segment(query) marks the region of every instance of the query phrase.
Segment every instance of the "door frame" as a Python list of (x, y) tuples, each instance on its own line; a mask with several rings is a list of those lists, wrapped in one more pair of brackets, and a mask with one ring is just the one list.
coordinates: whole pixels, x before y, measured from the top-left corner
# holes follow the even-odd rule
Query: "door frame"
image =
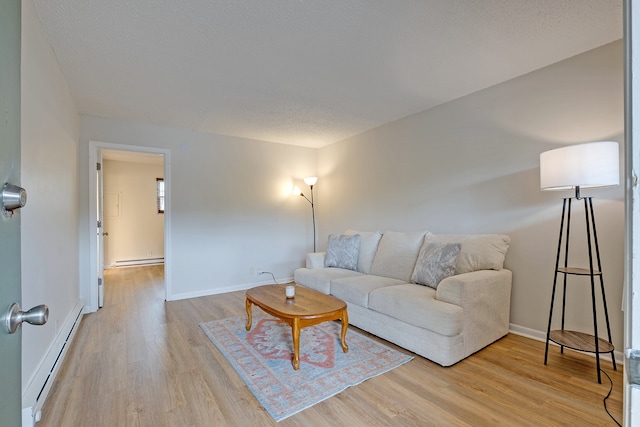
[(125, 151), (137, 153), (160, 154), (164, 156), (165, 201), (164, 224), (164, 265), (165, 301), (172, 295), (171, 278), (172, 265), (171, 246), (171, 167), (171, 150), (153, 147), (136, 146), (94, 141), (89, 141), (89, 165), (88, 169), (89, 189), (89, 264), (89, 268), (86, 293), (90, 300), (86, 305), (88, 313), (98, 311), (98, 285), (96, 281), (98, 274), (97, 249), (98, 237), (96, 233), (97, 202), (96, 177), (95, 170), (99, 152), (106, 150)]
[(625, 76), (625, 183), (626, 187), (625, 208), (625, 290), (623, 294), (624, 326), (624, 341), (625, 357), (623, 379), (623, 407), (624, 425), (637, 425), (640, 420), (640, 386), (631, 382), (628, 370), (636, 374), (638, 363), (637, 358), (631, 359), (626, 351), (633, 350), (640, 350), (640, 328), (638, 324), (640, 313), (640, 302), (637, 296), (640, 295), (640, 260), (638, 256), (640, 252), (640, 186), (637, 181), (640, 170), (640, 145), (638, 138), (640, 131), (640, 114), (639, 116), (640, 94), (640, 31), (636, 24), (640, 21), (640, 10), (632, 0), (624, 0)]
[(103, 174), (102, 170), (103, 158), (102, 150), (96, 150), (96, 162), (101, 164), (100, 168), (96, 168), (94, 172), (96, 177), (96, 204), (97, 212), (96, 219), (98, 223), (96, 226), (97, 232), (96, 234), (97, 238), (96, 253), (98, 289), (98, 309), (103, 307), (104, 301), (104, 236), (103, 232), (104, 228), (103, 208), (104, 198)]

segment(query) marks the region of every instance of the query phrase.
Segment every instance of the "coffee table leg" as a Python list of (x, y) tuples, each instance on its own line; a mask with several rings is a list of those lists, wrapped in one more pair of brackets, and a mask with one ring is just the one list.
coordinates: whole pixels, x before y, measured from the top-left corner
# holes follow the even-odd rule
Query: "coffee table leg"
[(295, 318), (292, 325), (292, 333), (294, 350), (294, 354), (292, 362), (294, 370), (298, 370), (300, 363), (299, 351), (300, 331), (299, 319)]
[(348, 314), (347, 310), (343, 310), (343, 315), (341, 321), (342, 325), (341, 336), (341, 345), (344, 353), (348, 352), (348, 346), (346, 343), (346, 334), (348, 326)]
[(252, 323), (252, 317), (251, 302), (247, 297), (246, 302), (246, 308), (248, 319), (246, 326), (246, 330), (248, 331), (251, 329)]

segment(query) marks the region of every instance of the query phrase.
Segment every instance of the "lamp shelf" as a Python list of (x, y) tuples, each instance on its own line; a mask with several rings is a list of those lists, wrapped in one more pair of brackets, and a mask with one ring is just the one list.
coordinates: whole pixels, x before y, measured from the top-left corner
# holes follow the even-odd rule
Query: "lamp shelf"
[(597, 276), (602, 275), (601, 271), (595, 270), (591, 270), (586, 268), (564, 267), (560, 267), (562, 268), (558, 268), (557, 272), (566, 274), (575, 275), (579, 275), (590, 276), (592, 275)]
[(598, 351), (595, 347), (595, 340), (593, 335), (575, 331), (567, 330), (552, 330), (549, 335), (549, 339), (559, 345), (579, 351), (593, 353), (612, 353), (614, 350), (614, 346), (609, 342), (600, 338), (598, 340)]

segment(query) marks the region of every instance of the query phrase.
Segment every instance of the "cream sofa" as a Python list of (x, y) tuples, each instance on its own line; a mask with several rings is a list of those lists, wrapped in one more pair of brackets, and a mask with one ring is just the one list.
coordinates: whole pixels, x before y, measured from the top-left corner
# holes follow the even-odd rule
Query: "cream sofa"
[(512, 273), (502, 267), (511, 238), (503, 235), (438, 235), (427, 232), (402, 233), (389, 231), (383, 233), (348, 230), (342, 235), (330, 237), (326, 252), (307, 254), (306, 267), (297, 269), (293, 274), (297, 284), (340, 298), (348, 304), (349, 323), (444, 366), (452, 365), (499, 339), (508, 333)]

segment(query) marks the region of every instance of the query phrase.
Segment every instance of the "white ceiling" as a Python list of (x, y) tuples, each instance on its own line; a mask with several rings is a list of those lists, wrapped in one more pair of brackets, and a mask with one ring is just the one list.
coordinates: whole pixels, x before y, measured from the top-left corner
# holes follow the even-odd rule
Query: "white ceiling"
[(81, 114), (124, 119), (194, 130), (313, 147), (321, 147), (385, 123), (421, 111), (622, 38), (622, 0), (33, 0), (45, 31), (51, 43)]

